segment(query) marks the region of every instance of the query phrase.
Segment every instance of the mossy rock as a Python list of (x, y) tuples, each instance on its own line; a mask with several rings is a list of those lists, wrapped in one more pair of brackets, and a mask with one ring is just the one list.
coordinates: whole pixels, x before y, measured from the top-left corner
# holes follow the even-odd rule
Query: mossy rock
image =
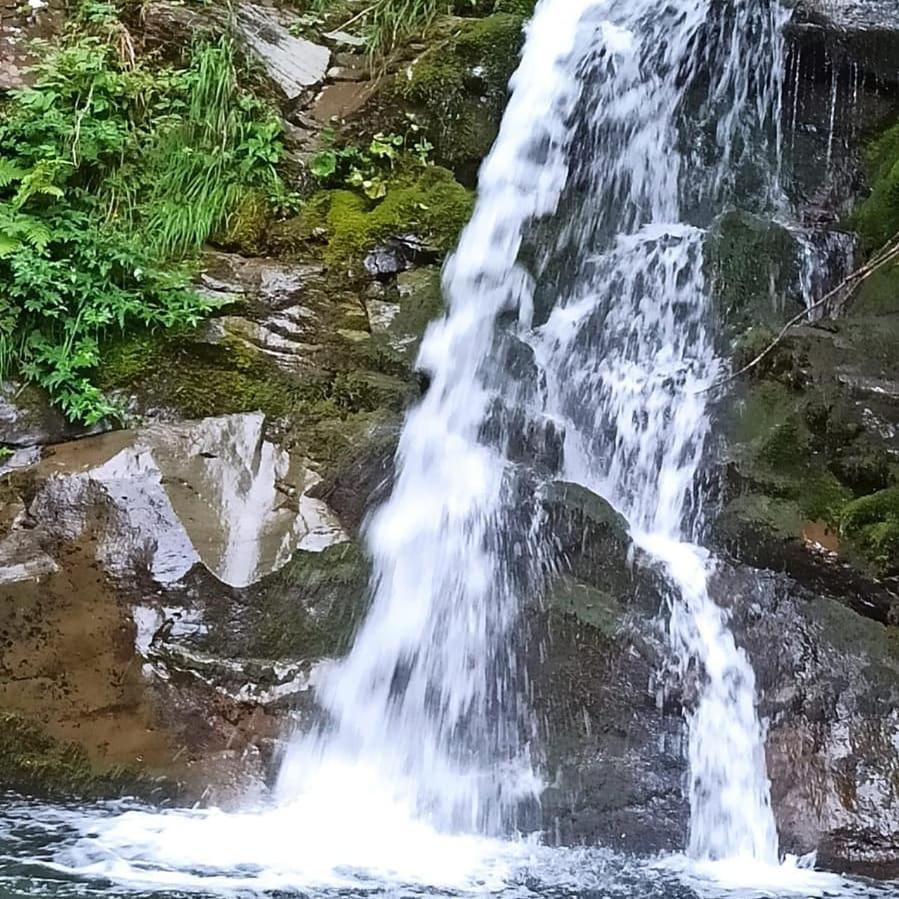
[(284, 568), (244, 591), (236, 591), (231, 601), (222, 600), (210, 605), (206, 612), (207, 633), (197, 638), (198, 648), (219, 658), (245, 658), (275, 660), (316, 660), (341, 656), (349, 649), (358, 624), (367, 609), (370, 565), (359, 545), (353, 541), (328, 547), (320, 552), (298, 551)]
[(558, 579), (549, 592), (546, 602), (547, 608), (553, 613), (571, 616), (579, 622), (597, 630), (609, 639), (614, 639), (621, 629), (624, 616), (624, 608), (611, 592), (580, 582), (566, 575)]
[(773, 328), (763, 325), (752, 325), (732, 342), (731, 356), (734, 370), (741, 371), (748, 366), (753, 366), (743, 375), (747, 380), (754, 381), (772, 380), (795, 388), (803, 386), (805, 378), (803, 372), (801, 362), (789, 340), (782, 340), (769, 350), (777, 335)]
[(429, 324), (441, 315), (444, 310), (440, 269), (436, 265), (422, 268), (414, 268), (398, 274), (394, 285), (387, 286), (381, 285), (366, 300), (374, 343), (383, 348), (385, 355), (395, 359), (408, 370), (413, 365), (424, 334)]
[(532, 16), (536, 5), (536, 0), (496, 0), (494, 8), (495, 12), (500, 13), (508, 13), (527, 19)]
[(507, 98), (508, 83), (517, 66), (523, 41), (524, 13), (509, 10), (476, 20), (445, 20), (437, 25), (428, 50), (398, 75), (392, 89), (396, 104), (401, 108), (412, 107), (434, 145), (438, 160), (456, 170), (471, 175), (473, 169), (488, 152), (496, 136)]
[[(732, 407), (726, 425), (731, 441), (730, 456), (741, 494), (789, 502), (806, 521), (837, 524), (843, 505), (852, 497), (852, 490), (838, 479), (835, 468), (827, 465), (842, 445), (828, 436), (839, 431), (839, 417), (815, 395), (794, 391), (776, 381), (765, 380), (750, 387), (745, 396)], [(752, 505), (740, 510), (740, 518), (749, 520), (752, 509)], [(769, 516), (761, 504), (761, 524), (767, 526)], [(790, 527), (797, 535), (799, 529)]]
[(828, 463), (830, 469), (839, 480), (859, 495), (871, 494), (887, 488), (895, 478), (895, 463), (891, 454), (882, 447), (872, 445), (868, 440), (861, 440), (847, 446), (837, 449)]
[(5, 789), (43, 798), (55, 799), (76, 798), (87, 799), (110, 798), (126, 794), (147, 796), (162, 789), (161, 784), (144, 779), (135, 771), (120, 767), (101, 769), (94, 766), (81, 746), (54, 740), (37, 724), (19, 715), (7, 713), (0, 715), (0, 781)]
[(716, 319), (722, 332), (730, 338), (752, 326), (777, 329), (801, 307), (794, 301), (798, 294), (799, 248), (795, 238), (782, 226), (746, 213), (734, 211), (723, 216), (710, 233), (705, 245), (705, 266), (713, 285), (713, 294), (716, 305)]
[(798, 539), (801, 535), (804, 517), (797, 503), (793, 501), (757, 494), (745, 494), (731, 501), (724, 509), (718, 524), (729, 540), (738, 541), (752, 540), (757, 537), (791, 540)]
[(436, 254), (444, 254), (454, 246), (473, 209), (473, 198), (470, 192), (457, 182), (451, 172), (438, 166), (427, 166), (399, 175), (388, 184), (385, 197), (377, 202), (353, 191), (340, 189), (321, 192), (313, 197), (299, 216), (281, 226), (274, 238), (285, 249), (297, 249), (309, 240), (318, 239), (326, 242), (323, 251), (325, 262), (337, 268), (358, 268), (367, 253), (383, 242), (393, 237), (413, 235)]
[(899, 573), (899, 485), (854, 500), (846, 505), (841, 516), (841, 533), (853, 543), (879, 574), (886, 575)]
[(267, 236), (272, 224), (272, 213), (267, 199), (260, 191), (250, 190), (243, 196), (235, 210), (229, 215), (225, 227), (212, 237), (211, 243), (226, 250), (250, 256), (263, 254), (266, 249)]
[(192, 342), (187, 334), (175, 336), (140, 335), (111, 343), (105, 349), (97, 380), (103, 390), (140, 393), (142, 407), (170, 409), (185, 418), (193, 419), (238, 412), (261, 411), (271, 418), (280, 418), (291, 414), (316, 391), (310, 388), (301, 389), (286, 375), (240, 346), (213, 346)]
[[(405, 408), (418, 394), (418, 382), (402, 379), (408, 368), (384, 356), (376, 347), (348, 345), (340, 358), (335, 354), (333, 370), (311, 373), (298, 380), (237, 342), (212, 345), (192, 341), (187, 334), (172, 338), (143, 335), (109, 345), (97, 378), (105, 391), (128, 394), (138, 399), (138, 411), (143, 414), (167, 412), (181, 418), (194, 419), (243, 412), (262, 411), (271, 426), (288, 433), (295, 448), (322, 465), (331, 464), (373, 416), (378, 417), (390, 409), (395, 413)], [(384, 371), (377, 367), (383, 360)]]
[(867, 156), (867, 167), (871, 190), (869, 196), (854, 212), (850, 220), (851, 224), (859, 234), (864, 249), (869, 252), (879, 249), (899, 232), (899, 122), (881, 135), (870, 145)]

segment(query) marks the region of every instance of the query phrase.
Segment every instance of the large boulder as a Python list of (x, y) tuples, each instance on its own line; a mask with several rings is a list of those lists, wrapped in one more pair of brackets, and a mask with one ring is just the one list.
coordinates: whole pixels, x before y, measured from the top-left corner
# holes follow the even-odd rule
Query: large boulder
[[(722, 510), (712, 530), (718, 545), (755, 566), (787, 571), (810, 585), (827, 588), (839, 583), (846, 602), (883, 621), (899, 621), (897, 511), (894, 496), (899, 470), (899, 445), (895, 424), (899, 417), (899, 361), (895, 349), (899, 333), (899, 284), (896, 269), (881, 273), (865, 284), (845, 318), (823, 320), (793, 330), (729, 397), (723, 415), (727, 440), (722, 449)], [(735, 364), (753, 357), (774, 335), (761, 328), (748, 332)]]
[[(579, 485), (556, 483), (542, 493), (547, 532), (557, 540), (560, 561), (542, 603), (525, 614), (529, 645), (529, 679), (547, 779), (542, 799), (543, 827), (548, 837), (564, 843), (597, 842), (630, 851), (678, 850), (685, 845), (689, 814), (687, 803), (686, 720), (701, 686), (695, 668), (673, 665), (666, 636), (668, 600), (678, 602), (660, 571), (631, 544), (624, 521), (602, 499)], [(867, 607), (849, 608), (837, 582), (830, 581), (830, 590), (803, 586), (791, 577), (723, 559), (716, 564), (709, 586), (712, 598), (727, 610), (739, 646), (746, 650), (757, 676), (760, 715), (766, 724), (768, 765), (773, 806), (783, 851), (802, 854), (817, 850), (820, 863), (836, 869), (891, 877), (899, 867), (896, 766), (899, 761), (899, 717), (894, 712), (899, 696), (899, 628), (873, 620)]]
[(542, 799), (543, 828), (548, 837), (563, 843), (597, 842), (632, 851), (673, 850), (684, 845), (688, 812), (685, 795), (684, 720), (675, 694), (661, 702), (657, 674), (665, 659), (664, 634), (655, 619), (661, 609), (662, 580), (649, 561), (633, 548), (625, 521), (603, 499), (580, 485), (556, 482), (541, 492), (545, 526), (561, 560), (540, 606), (529, 610), (526, 619), (529, 648), (528, 669), (547, 780)]
[(45, 541), (79, 541), (89, 530), (100, 564), (118, 577), (145, 573), (160, 585), (175, 582), (200, 562), (225, 583), (243, 587), (284, 564), (297, 548), (318, 549), (347, 538), (322, 502), (305, 495), (318, 478), (288, 453), (265, 439), (263, 415), (250, 413), (181, 424), (156, 424), (137, 431), (121, 431), (54, 447), (38, 465), (19, 474), (30, 479), (28, 505), (22, 523)]
[(895, 775), (899, 761), (899, 628), (885, 625), (847, 608), (839, 599), (825, 593), (805, 590), (789, 579), (752, 570), (724, 569), (716, 594), (731, 606), (738, 641), (746, 647), (757, 675), (761, 712), (768, 724), (767, 757), (773, 804), (783, 851), (799, 854), (816, 851), (819, 864), (839, 870), (893, 877), (899, 870), (899, 787)]
[[(155, 791), (155, 777), (163, 777), (167, 792), (196, 797), (209, 787), (221, 801), (263, 787), (288, 712), (307, 692), (317, 661), (344, 652), (366, 598), (367, 565), (325, 504), (307, 493), (318, 479), (299, 459), (266, 438), (261, 414), (248, 414), (111, 433), (45, 449), (42, 460), (11, 473), (5, 481), (0, 548), (0, 712), (14, 720), (3, 762), (11, 772), (4, 783), (34, 792), (66, 792), (65, 779), (56, 759), (75, 746), (68, 792), (86, 795), (114, 792), (142, 783)], [(34, 767), (46, 764), (44, 781)]]

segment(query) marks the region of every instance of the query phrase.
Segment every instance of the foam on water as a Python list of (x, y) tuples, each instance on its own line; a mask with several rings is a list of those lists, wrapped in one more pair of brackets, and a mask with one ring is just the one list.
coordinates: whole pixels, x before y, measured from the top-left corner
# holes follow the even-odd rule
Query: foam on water
[(549, 848), (534, 840), (503, 841), (468, 835), (450, 835), (438, 832), (380, 796), (383, 802), (380, 819), (341, 820), (344, 840), (335, 840), (330, 821), (315, 822), (304, 807), (293, 805), (234, 814), (206, 809), (161, 812), (116, 804), (79, 810), (43, 805), (8, 802), (0, 813), (0, 891), (4, 896), (61, 899), (89, 896), (177, 897), (186, 894), (201, 896), (255, 896), (283, 891), (323, 897), (462, 897), (492, 895), (500, 899), (562, 899), (576, 896), (583, 899), (719, 899), (826, 899), (897, 899), (897, 885), (850, 880), (809, 870), (791, 861), (780, 867), (756, 862), (698, 862), (679, 856), (642, 860), (592, 848)]

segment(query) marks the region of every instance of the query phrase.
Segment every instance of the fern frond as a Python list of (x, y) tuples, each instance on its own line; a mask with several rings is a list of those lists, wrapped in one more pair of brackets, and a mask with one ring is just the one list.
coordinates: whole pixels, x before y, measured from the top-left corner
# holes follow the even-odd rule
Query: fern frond
[(0, 157), (0, 189), (8, 187), (15, 182), (22, 180), (28, 172), (14, 163), (12, 160)]

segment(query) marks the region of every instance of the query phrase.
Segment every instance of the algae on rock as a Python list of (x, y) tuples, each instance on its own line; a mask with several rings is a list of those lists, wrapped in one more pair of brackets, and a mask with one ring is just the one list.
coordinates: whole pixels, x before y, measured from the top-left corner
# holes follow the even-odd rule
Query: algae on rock
[(412, 235), (433, 254), (443, 255), (453, 247), (463, 226), (471, 215), (473, 199), (470, 193), (456, 181), (451, 172), (438, 166), (428, 166), (408, 173), (399, 173), (389, 182), (383, 199), (373, 201), (354, 191), (343, 189), (323, 191), (313, 196), (299, 215), (278, 227), (272, 236), (275, 245), (287, 251), (301, 248), (311, 240), (324, 239), (326, 243), (323, 253), (325, 262), (337, 268), (360, 266), (366, 254), (385, 240)]
[(868, 167), (871, 189), (870, 196), (852, 213), (851, 222), (862, 239), (864, 248), (869, 251), (876, 251), (899, 233), (899, 122), (872, 142), (868, 152)]
[(82, 746), (53, 739), (38, 724), (18, 714), (4, 713), (0, 715), (0, 781), (5, 789), (50, 799), (70, 798), (93, 799), (124, 795), (164, 795), (173, 793), (173, 785), (143, 777), (137, 770), (119, 766), (101, 768), (93, 765)]

